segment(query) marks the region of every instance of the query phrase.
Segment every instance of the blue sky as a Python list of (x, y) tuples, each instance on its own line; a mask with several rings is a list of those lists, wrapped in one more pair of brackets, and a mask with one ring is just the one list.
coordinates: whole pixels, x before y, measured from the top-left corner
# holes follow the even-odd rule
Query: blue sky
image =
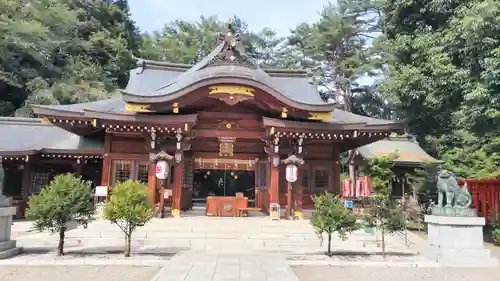
[(264, 27), (268, 27), (276, 31), (279, 36), (286, 36), (290, 29), (305, 21), (311, 23), (319, 19), (318, 13), (322, 10), (323, 6), (328, 4), (330, 0), (252, 0), (248, 1), (236, 0), (134, 0), (129, 0), (132, 16), (142, 31), (151, 31), (162, 28), (168, 22), (179, 19), (192, 21), (196, 21), (202, 15), (208, 16), (215, 15), (221, 20), (225, 20), (235, 14), (247, 22), (251, 30), (258, 31)]

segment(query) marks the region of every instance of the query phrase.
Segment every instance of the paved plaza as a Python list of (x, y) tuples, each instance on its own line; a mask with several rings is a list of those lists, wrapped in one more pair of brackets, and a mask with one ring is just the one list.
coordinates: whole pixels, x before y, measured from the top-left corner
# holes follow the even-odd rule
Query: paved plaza
[(0, 280), (5, 281), (90, 281), (148, 281), (153, 278), (160, 268), (156, 267), (124, 266), (103, 265), (99, 266), (12, 266), (6, 266), (0, 265)]
[[(436, 268), (438, 264), (420, 257), (417, 253), (426, 243), (422, 238), (410, 233), (407, 244), (403, 236), (395, 235), (387, 238), (387, 250), (392, 254), (384, 261), (380, 255), (380, 240), (373, 235), (360, 231), (354, 232), (346, 242), (335, 238), (332, 244), (337, 255), (330, 257), (323, 255), (327, 245), (321, 245), (319, 240), (308, 220), (294, 221), (283, 220), (273, 221), (269, 217), (225, 218), (198, 216), (188, 216), (181, 218), (154, 219), (133, 234), (132, 255), (129, 259), (122, 256), (124, 236), (118, 227), (105, 220), (96, 220), (89, 224), (88, 228), (78, 227), (67, 232), (65, 243), (66, 255), (60, 258), (55, 255), (58, 237), (49, 233), (40, 233), (31, 230), (31, 221), (18, 221), (12, 226), (13, 238), (25, 249), (25, 253), (10, 259), (0, 261), (1, 280), (13, 281), (22, 280), (67, 280), (68, 276), (79, 276), (71, 280), (100, 280), (106, 276), (105, 280), (170, 281), (196, 281), (243, 280), (291, 281), (354, 280), (356, 273), (377, 271), (376, 275), (365, 276), (373, 280), (401, 280), (397, 277), (409, 271), (410, 280), (429, 280), (435, 274), (442, 280), (460, 273), (459, 269)], [(498, 271), (486, 269), (486, 276), (495, 275)], [(468, 273), (484, 269), (463, 269)], [(42, 279), (47, 278), (54, 275), (54, 279)]]
[(395, 267), (366, 267), (362, 268), (358, 267), (311, 266), (302, 266), (298, 267), (293, 267), (293, 270), (300, 281), (357, 281), (361, 280), (380, 281), (473, 281), (477, 280), (486, 281), (496, 281), (500, 280), (500, 269), (468, 268), (441, 268), (425, 267), (417, 268)]

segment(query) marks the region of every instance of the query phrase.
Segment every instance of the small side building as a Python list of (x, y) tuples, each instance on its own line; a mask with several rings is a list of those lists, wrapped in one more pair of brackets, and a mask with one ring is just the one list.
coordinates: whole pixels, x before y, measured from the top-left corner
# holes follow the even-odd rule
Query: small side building
[(397, 135), (393, 134), (385, 139), (357, 148), (353, 158), (348, 162), (355, 167), (356, 177), (361, 173), (362, 167), (366, 165), (369, 161), (375, 157), (387, 156), (393, 153), (398, 153), (398, 158), (394, 160), (395, 174), (390, 186), (392, 196), (397, 198), (407, 194), (417, 198), (411, 181), (408, 175), (412, 174), (416, 168), (423, 168), (426, 163), (442, 163), (442, 161), (435, 159), (422, 149), (414, 136), (410, 134)]
[(43, 124), (42, 119), (32, 118), (0, 117), (0, 156), (5, 173), (3, 194), (13, 198), (14, 205), (18, 208), (16, 217), (22, 217), (30, 194), (36, 194), (52, 180), (55, 175), (63, 173), (75, 173), (85, 180), (91, 181), (94, 186), (98, 184), (101, 178), (102, 162), (104, 147), (104, 134), (88, 137), (80, 136), (50, 124)]

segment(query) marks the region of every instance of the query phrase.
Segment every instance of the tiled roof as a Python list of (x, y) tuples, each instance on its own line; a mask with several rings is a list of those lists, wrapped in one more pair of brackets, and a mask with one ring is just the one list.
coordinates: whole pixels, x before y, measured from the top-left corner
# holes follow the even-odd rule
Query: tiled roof
[(45, 150), (67, 152), (79, 150), (80, 151), (100, 153), (103, 149), (103, 142), (92, 138), (82, 137), (69, 132), (57, 127), (47, 124), (42, 124), (40, 119), (32, 118), (22, 118), (0, 117), (0, 155), (12, 155), (31, 154)]
[(398, 164), (422, 165), (426, 162), (441, 162), (428, 154), (421, 148), (413, 136), (409, 135), (403, 135), (401, 136), (391, 137), (357, 148), (357, 150), (364, 159), (371, 159), (380, 156), (386, 156), (392, 153), (398, 153), (399, 157), (394, 161)]

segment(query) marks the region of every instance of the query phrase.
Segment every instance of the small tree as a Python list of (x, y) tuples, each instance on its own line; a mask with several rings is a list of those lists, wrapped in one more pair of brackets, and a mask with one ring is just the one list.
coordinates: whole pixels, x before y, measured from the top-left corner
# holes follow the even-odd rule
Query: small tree
[(131, 237), (136, 228), (142, 226), (152, 218), (153, 214), (152, 208), (147, 202), (147, 192), (145, 189), (144, 184), (138, 181), (129, 180), (120, 183), (115, 187), (110, 197), (104, 208), (104, 217), (119, 226), (125, 235), (125, 249), (124, 253), (125, 257), (129, 257), (131, 249)]
[(416, 191), (418, 198), (418, 202), (420, 206), (422, 211), (425, 213), (433, 202), (437, 201), (437, 176), (439, 169), (439, 164), (435, 163), (426, 162), (423, 168), (415, 171), (416, 184), (415, 185)]
[(375, 192), (375, 194), (372, 199), (372, 203), (368, 210), (368, 216), (367, 220), (370, 222), (374, 222), (381, 232), (382, 244), (382, 252), (384, 259), (386, 255), (385, 235), (395, 233), (393, 232), (404, 230), (406, 227), (406, 217), (401, 206), (391, 199), (389, 188), (389, 183), (394, 175), (392, 169), (394, 160), (399, 156), (396, 152), (387, 156), (377, 157), (371, 159), (363, 171), (370, 177), (372, 186)]
[(369, 207), (368, 211), (368, 215), (370, 219), (374, 221), (377, 227), (381, 233), (381, 240), (382, 252), (384, 259), (386, 256), (386, 250), (385, 238), (387, 234), (391, 234), (406, 229), (406, 216), (402, 208), (394, 201), (388, 198), (380, 197), (373, 197), (373, 204)]
[(316, 232), (322, 243), (323, 243), (323, 234), (326, 233), (328, 237), (328, 248), (327, 252), (328, 256), (331, 256), (331, 239), (333, 233), (337, 233), (339, 237), (343, 240), (347, 239), (347, 235), (354, 231), (358, 230), (360, 226), (357, 222), (355, 217), (351, 210), (347, 209), (344, 205), (342, 200), (336, 195), (326, 193), (318, 196), (313, 196), (312, 199), (315, 205), (315, 208), (311, 218), (311, 223), (314, 227)]
[(48, 230), (54, 233), (59, 233), (58, 255), (64, 255), (64, 243), (65, 233), (69, 222), (75, 222), (82, 225), (87, 226), (89, 220), (92, 216), (94, 212), (93, 196), (91, 190), (90, 182), (85, 182), (71, 174), (57, 175), (47, 187), (42, 189), (40, 193), (29, 198), (26, 214), (27, 218), (34, 220), (34, 227), (40, 231)]

